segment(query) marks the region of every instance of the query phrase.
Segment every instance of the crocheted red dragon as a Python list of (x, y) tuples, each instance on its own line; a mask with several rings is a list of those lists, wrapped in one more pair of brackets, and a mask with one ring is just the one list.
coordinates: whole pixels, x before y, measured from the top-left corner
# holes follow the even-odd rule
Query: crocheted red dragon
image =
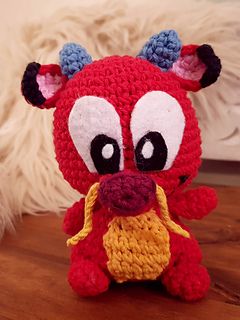
[(71, 265), (68, 277), (70, 285), (80, 296), (91, 296), (99, 294), (107, 290), (112, 279), (120, 283), (126, 281), (151, 280), (161, 281), (171, 295), (190, 301), (202, 298), (208, 290), (210, 279), (206, 268), (200, 264), (202, 258), (198, 243), (188, 228), (178, 218), (201, 219), (216, 207), (217, 199), (214, 190), (204, 186), (183, 192), (195, 176), (200, 165), (201, 147), (200, 133), (195, 113), (191, 103), (187, 96), (187, 91), (197, 91), (214, 83), (220, 74), (221, 64), (210, 45), (192, 45), (182, 46), (177, 34), (174, 30), (167, 30), (151, 37), (137, 57), (123, 56), (113, 56), (94, 61), (84, 48), (74, 43), (66, 44), (60, 52), (60, 64), (41, 65), (35, 62), (28, 64), (22, 80), (22, 92), (27, 102), (41, 109), (55, 107), (54, 120), (54, 141), (57, 161), (65, 179), (77, 190), (86, 196), (66, 211), (63, 228), (71, 237), (67, 243), (72, 246)]

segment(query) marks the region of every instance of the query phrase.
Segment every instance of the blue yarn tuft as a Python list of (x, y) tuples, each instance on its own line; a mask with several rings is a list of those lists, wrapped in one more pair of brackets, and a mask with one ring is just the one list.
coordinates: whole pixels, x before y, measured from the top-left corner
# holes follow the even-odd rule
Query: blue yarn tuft
[(74, 74), (83, 69), (84, 66), (91, 63), (92, 62), (92, 58), (88, 53), (85, 48), (77, 44), (73, 43), (68, 43), (63, 46), (63, 49), (59, 52), (60, 59), (60, 63), (61, 69), (63, 74), (67, 76), (69, 79), (73, 77)]
[(149, 40), (144, 46), (138, 55), (138, 57), (145, 59), (152, 63), (156, 65), (164, 71), (168, 71), (172, 66), (175, 61), (179, 58), (181, 50), (182, 45), (177, 33), (173, 30), (166, 30), (152, 36)]

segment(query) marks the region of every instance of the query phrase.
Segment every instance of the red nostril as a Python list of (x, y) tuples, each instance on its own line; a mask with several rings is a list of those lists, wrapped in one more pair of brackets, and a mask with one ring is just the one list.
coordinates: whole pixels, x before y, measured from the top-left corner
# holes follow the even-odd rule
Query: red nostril
[(155, 197), (156, 186), (153, 180), (149, 177), (145, 175), (141, 174), (134, 174), (121, 172), (113, 175), (107, 178), (101, 182), (99, 190), (99, 199), (102, 205), (113, 210), (114, 211), (119, 214), (135, 215), (141, 212), (150, 207)]

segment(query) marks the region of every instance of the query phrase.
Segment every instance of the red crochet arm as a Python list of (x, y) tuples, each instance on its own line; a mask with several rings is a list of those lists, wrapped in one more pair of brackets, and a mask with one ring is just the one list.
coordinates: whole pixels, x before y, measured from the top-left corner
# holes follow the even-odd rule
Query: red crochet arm
[(217, 196), (215, 190), (211, 188), (204, 186), (195, 189), (189, 190), (183, 193), (176, 195), (175, 197), (169, 198), (168, 203), (170, 212), (187, 219), (200, 219), (209, 214), (217, 205)]
[(75, 202), (73, 206), (68, 209), (65, 215), (63, 223), (63, 229), (65, 233), (73, 236), (74, 235), (79, 232), (82, 228), (84, 223), (84, 209), (85, 199), (83, 198), (79, 200), (81, 201)]

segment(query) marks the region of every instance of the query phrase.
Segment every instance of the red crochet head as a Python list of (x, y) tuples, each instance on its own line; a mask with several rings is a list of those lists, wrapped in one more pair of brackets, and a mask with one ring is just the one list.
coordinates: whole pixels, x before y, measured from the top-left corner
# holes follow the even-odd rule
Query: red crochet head
[[(37, 62), (29, 64), (24, 75), (22, 83), (22, 91), (28, 102), (41, 108), (57, 107), (54, 114), (54, 141), (57, 161), (65, 179), (81, 193), (86, 194), (94, 182), (101, 182), (100, 199), (102, 203), (119, 209), (125, 212), (138, 210), (150, 201), (155, 191), (155, 184), (160, 185), (168, 195), (187, 186), (196, 174), (200, 164), (201, 147), (200, 134), (195, 113), (187, 94), (187, 90), (196, 91), (215, 82), (220, 72), (221, 64), (210, 46), (206, 45), (199, 46), (195, 45), (180, 47), (178, 37), (173, 41), (168, 32), (164, 39), (152, 37), (137, 57), (123, 56), (113, 56), (92, 62), (90, 57), (82, 47), (71, 44), (61, 51), (61, 68), (57, 65), (40, 66)], [(75, 55), (79, 57), (75, 65), (71, 59)]]

